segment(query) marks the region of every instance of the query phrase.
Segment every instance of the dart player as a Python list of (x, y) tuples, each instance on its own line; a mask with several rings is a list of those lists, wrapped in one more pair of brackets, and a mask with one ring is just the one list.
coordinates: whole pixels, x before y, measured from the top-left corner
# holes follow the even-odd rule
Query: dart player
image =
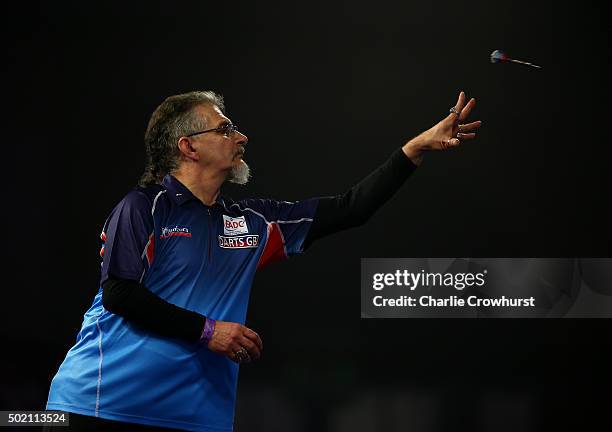
[(473, 138), (480, 122), (465, 123), (476, 102), (461, 92), (455, 105), (443, 119), (393, 152), (387, 161), (347, 191), (336, 196), (312, 198), (294, 202), (253, 199), (235, 201), (219, 193), (225, 181), (247, 184), (250, 169), (244, 160), (248, 137), (226, 116), (222, 97), (210, 91), (196, 91), (169, 97), (153, 112), (145, 134), (146, 168), (139, 186), (130, 191), (112, 210), (102, 229), (100, 288), (85, 316), (77, 338), (51, 383), (47, 409), (69, 411), (71, 427), (77, 430), (139, 430), (144, 427), (220, 432), (232, 430), (239, 366), (258, 360), (264, 347), (260, 335), (244, 325), (251, 286), (256, 271), (272, 262), (303, 252), (316, 239), (362, 224), (397, 191), (429, 151), (446, 150)]

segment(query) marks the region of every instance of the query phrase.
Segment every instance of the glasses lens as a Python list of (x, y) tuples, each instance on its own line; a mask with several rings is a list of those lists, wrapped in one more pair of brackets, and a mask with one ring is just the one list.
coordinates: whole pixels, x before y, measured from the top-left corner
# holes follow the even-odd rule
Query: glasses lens
[(230, 123), (225, 125), (222, 128), (222, 132), (225, 136), (229, 136), (228, 137), (233, 135), (237, 129), (235, 125)]

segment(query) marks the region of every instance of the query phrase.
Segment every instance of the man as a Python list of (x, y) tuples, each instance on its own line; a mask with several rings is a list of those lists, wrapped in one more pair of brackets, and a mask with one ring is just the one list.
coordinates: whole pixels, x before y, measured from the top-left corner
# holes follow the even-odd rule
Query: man
[(244, 326), (251, 283), (258, 268), (302, 251), (318, 238), (365, 222), (401, 185), (420, 163), (425, 152), (458, 146), (462, 140), (474, 138), (480, 121), (463, 124), (475, 104), (474, 98), (467, 102), (463, 91), (447, 117), (397, 150), (384, 164), (344, 194), (293, 202), (250, 199), (237, 202), (220, 195), (220, 187), (227, 181), (245, 184), (250, 171), (243, 159), (247, 139), (224, 114), (223, 98), (210, 91), (170, 96), (153, 113), (146, 132), (147, 167), (139, 185), (115, 207), (103, 227), (100, 289), (85, 317), (75, 346), (69, 351), (51, 385), (47, 408), (70, 411), (72, 424), (87, 430), (122, 428), (136, 429), (137, 424), (171, 428), (215, 432), (232, 430), (239, 364), (258, 360), (264, 347), (258, 333)]

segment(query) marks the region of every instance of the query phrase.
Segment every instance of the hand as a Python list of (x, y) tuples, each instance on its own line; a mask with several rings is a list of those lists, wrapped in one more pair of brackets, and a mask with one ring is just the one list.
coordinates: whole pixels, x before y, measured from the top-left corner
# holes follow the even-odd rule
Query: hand
[[(248, 363), (260, 358), (263, 347), (262, 341), (258, 334), (252, 330), (238, 323), (220, 321), (216, 321), (214, 332), (208, 344), (208, 348), (212, 351), (218, 354), (224, 355), (237, 363)], [(245, 355), (237, 353), (246, 351)]]
[(481, 126), (482, 121), (476, 121), (469, 123), (462, 123), (465, 121), (476, 104), (476, 100), (473, 98), (466, 104), (465, 102), (466, 98), (465, 94), (462, 90), (454, 107), (455, 112), (451, 112), (448, 116), (431, 128), (410, 141), (403, 146), (403, 151), (415, 164), (419, 165), (425, 151), (436, 150), (445, 150), (449, 148), (459, 146), (462, 140), (474, 139), (476, 135), (474, 131)]

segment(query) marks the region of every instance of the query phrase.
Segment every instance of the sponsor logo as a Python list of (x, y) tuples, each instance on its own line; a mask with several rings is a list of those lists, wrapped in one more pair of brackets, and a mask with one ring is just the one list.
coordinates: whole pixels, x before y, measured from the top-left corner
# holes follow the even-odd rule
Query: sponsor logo
[(161, 232), (160, 239), (166, 239), (172, 237), (193, 237), (188, 227), (175, 226), (173, 227), (163, 227)]
[(253, 248), (257, 248), (259, 244), (259, 235), (247, 235), (235, 237), (220, 236), (219, 234), (218, 238), (219, 242), (219, 247), (227, 249), (238, 249)]
[(237, 235), (248, 234), (248, 229), (245, 218), (244, 216), (233, 218), (229, 216), (223, 215), (223, 221), (224, 235), (228, 236)]

